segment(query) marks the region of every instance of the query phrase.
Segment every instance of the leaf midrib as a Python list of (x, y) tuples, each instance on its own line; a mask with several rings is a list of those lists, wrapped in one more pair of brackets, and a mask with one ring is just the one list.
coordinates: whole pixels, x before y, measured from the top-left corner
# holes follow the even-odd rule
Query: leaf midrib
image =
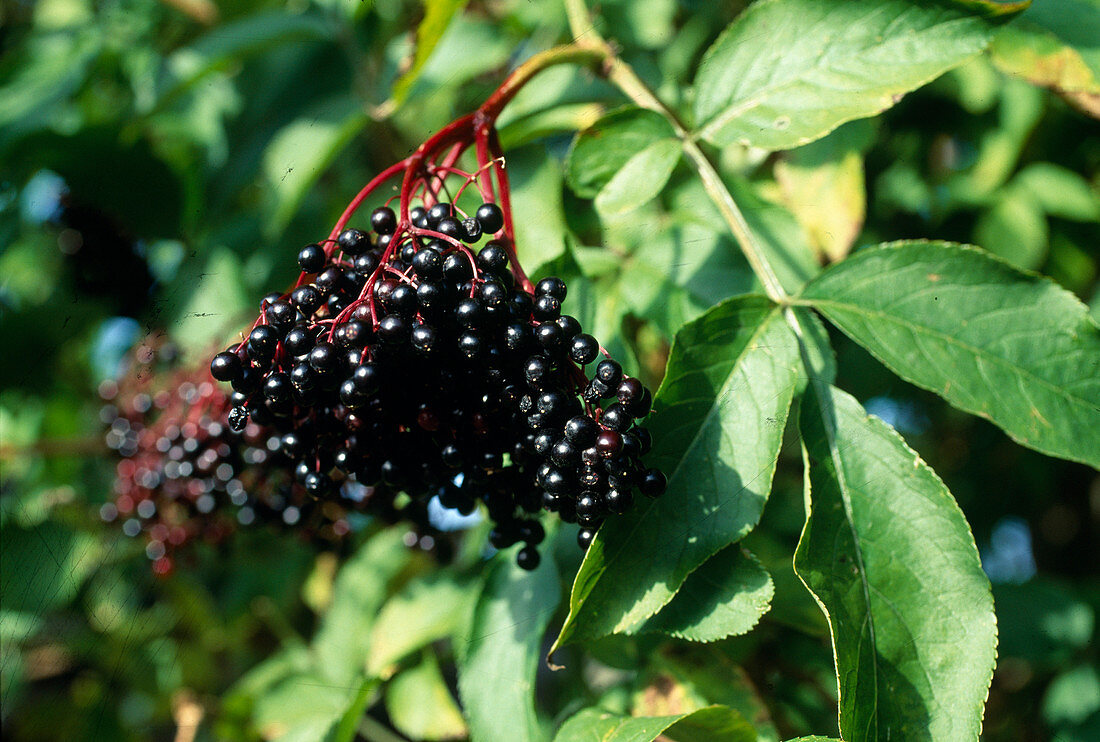
[(1049, 391), (1091, 411), (1096, 411), (1097, 407), (1087, 399), (1071, 393), (1066, 389), (1047, 380), (1024, 367), (1016, 365), (1012, 361), (965, 342), (952, 335), (923, 325), (907, 322), (903, 318), (878, 310), (870, 310), (851, 303), (825, 299), (804, 299), (792, 303), (798, 305), (815, 307), (828, 306), (846, 310), (854, 314), (885, 320), (910, 330), (915, 333), (942, 340), (946, 343), (970, 352), (977, 356), (1017, 372), (1021, 376), (1034, 381)]
[(851, 533), (855, 555), (858, 564), (860, 583), (866, 606), (866, 613), (872, 647), (876, 650), (871, 660), (873, 669), (874, 712), (868, 716), (868, 725), (877, 725), (878, 691), (878, 679), (879, 675), (876, 632), (870, 592), (871, 589), (863, 556), (862, 545), (854, 522), (855, 518), (850, 497), (851, 490), (836, 441), (836, 428), (826, 416), (822, 402), (826, 393), (832, 405), (832, 394), (828, 387), (817, 375), (813, 373), (811, 382), (816, 387), (818, 400), (817, 411), (821, 418), (829, 449), (830, 458), (833, 462), (842, 502), (845, 512), (845, 520)]

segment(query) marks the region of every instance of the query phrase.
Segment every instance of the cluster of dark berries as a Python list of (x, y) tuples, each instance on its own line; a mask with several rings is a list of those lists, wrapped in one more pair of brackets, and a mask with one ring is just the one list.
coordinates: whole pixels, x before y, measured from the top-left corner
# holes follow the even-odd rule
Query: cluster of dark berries
[[(106, 521), (122, 520), (122, 530), (129, 537), (145, 536), (145, 551), (158, 575), (171, 572), (176, 549), (196, 539), (219, 544), (239, 528), (260, 525), (275, 526), (320, 544), (337, 541), (350, 531), (348, 515), (354, 510), (354, 499), (321, 502), (309, 496), (287, 471), (290, 461), (281, 449), (281, 440), (256, 422), (232, 432), (224, 421), (232, 407), (227, 393), (209, 380), (205, 368), (170, 369), (171, 347), (152, 336), (137, 346), (129, 372), (118, 381), (105, 381), (99, 388), (105, 403), (100, 413), (106, 429), (106, 443), (117, 455), (114, 500), (101, 506), (100, 515)], [(433, 532), (425, 516), (420, 522), (430, 539)]]
[(652, 396), (639, 380), (624, 376), (619, 363), (602, 357), (601, 348), (573, 316), (561, 313), (567, 286), (558, 278), (545, 278), (533, 287), (515, 260), (509, 218), (498, 204), (487, 200), (468, 215), (439, 195), (444, 177), (427, 167), (406, 175), (399, 213), (384, 205), (371, 212), (369, 232), (339, 225), (329, 240), (304, 247), (297, 257), (302, 274), (293, 290), (264, 298), (258, 320), (240, 343), (213, 357), (211, 375), (234, 388), (228, 426), (241, 431), (250, 423), (279, 436), (278, 454), (289, 461), (294, 481), (319, 502), (340, 500), (349, 480), (367, 487), (366, 510), (414, 519), (434, 497), (444, 506), (470, 514), (481, 502), (495, 525), (489, 540), (499, 549), (523, 542), (516, 559), (523, 568), (536, 568), (544, 529), (536, 516), (544, 508), (579, 526), (578, 543), (585, 549), (604, 518), (630, 509), (635, 490), (654, 497), (665, 489), (664, 475), (640, 463), (650, 446), (650, 434), (634, 422), (649, 412)]

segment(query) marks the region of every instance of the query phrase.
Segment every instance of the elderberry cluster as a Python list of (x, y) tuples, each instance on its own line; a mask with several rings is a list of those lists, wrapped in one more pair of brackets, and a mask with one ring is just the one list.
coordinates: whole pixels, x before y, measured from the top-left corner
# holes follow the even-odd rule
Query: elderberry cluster
[(532, 287), (516, 263), (500, 206), (487, 202), (465, 217), (454, 204), (425, 197), (420, 203), (403, 205), (401, 216), (385, 205), (372, 211), (369, 231), (345, 229), (336, 240), (305, 246), (297, 256), (302, 275), (293, 290), (264, 298), (259, 319), (241, 342), (214, 357), (210, 369), (214, 378), (233, 385), (229, 427), (243, 431), (250, 422), (279, 436), (278, 455), (287, 458), (294, 481), (319, 502), (342, 500), (349, 480), (367, 486), (366, 511), (415, 520), (434, 496), (446, 507), (470, 514), (481, 502), (496, 525), (489, 539), (497, 549), (524, 542), (516, 557), (520, 567), (535, 569), (545, 531), (536, 516), (544, 508), (581, 525), (577, 542), (585, 549), (605, 516), (627, 512), (635, 489), (653, 497), (664, 491), (664, 475), (640, 463), (651, 444), (647, 430), (634, 424), (650, 410), (652, 395), (637, 379), (625, 377), (618, 362), (600, 357), (600, 344), (573, 317), (561, 312), (568, 288), (559, 278), (545, 278)]
[[(265, 525), (294, 532), (309, 541), (336, 542), (349, 532), (348, 508), (337, 502), (320, 502), (308, 496), (286, 471), (290, 462), (280, 448), (280, 439), (253, 422), (240, 431), (231, 431), (224, 421), (231, 407), (228, 395), (209, 381), (204, 368), (170, 370), (172, 346), (148, 339), (138, 347), (129, 372), (118, 381), (106, 381), (99, 387), (104, 403), (99, 416), (106, 427), (105, 442), (117, 454), (114, 499), (100, 507), (100, 517), (107, 522), (120, 520), (125, 536), (145, 536), (145, 551), (156, 573), (167, 574), (173, 567), (176, 550), (197, 538), (217, 545), (241, 527)], [(423, 532), (434, 533), (425, 516), (420, 525)]]

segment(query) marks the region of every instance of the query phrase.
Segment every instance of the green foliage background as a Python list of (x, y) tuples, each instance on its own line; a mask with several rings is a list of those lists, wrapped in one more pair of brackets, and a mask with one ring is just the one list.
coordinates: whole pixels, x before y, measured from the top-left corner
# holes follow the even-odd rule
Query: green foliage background
[[(811, 734), (874, 740), (875, 731), (846, 731), (867, 713), (884, 725), (909, 723), (942, 691), (942, 704), (979, 708), (992, 661), (992, 623), (967, 533), (950, 496), (964, 513), (992, 584), (998, 639), (982, 739), (1084, 741), (1100, 737), (1100, 688), (1095, 643), (1100, 485), (1096, 391), (1058, 360), (1096, 364), (1093, 319), (1100, 317), (1100, 5), (1094, 0), (1038, 0), (1018, 17), (989, 21), (994, 3), (760, 1), (731, 26), (748, 3), (698, 0), (603, 0), (593, 20), (642, 79), (698, 136), (794, 303), (788, 316), (760, 297), (762, 287), (659, 114), (639, 110), (593, 71), (565, 65), (544, 72), (509, 105), (499, 125), (513, 183), (521, 256), (530, 273), (568, 278), (571, 312), (649, 384), (666, 378), (655, 420), (696, 420), (686, 389), (733, 390), (705, 401), (719, 428), (699, 435), (733, 440), (707, 486), (700, 437), (666, 435), (656, 449), (680, 494), (700, 498), (696, 511), (662, 499), (635, 524), (655, 542), (691, 535), (698, 559), (680, 564), (617, 559), (623, 535), (607, 528), (582, 568), (570, 528), (559, 529), (543, 568), (529, 576), (470, 545), (446, 568), (404, 548), (398, 531), (367, 527), (334, 554), (256, 530), (217, 550), (200, 545), (170, 579), (154, 579), (139, 545), (97, 516), (110, 494), (114, 463), (102, 452), (95, 390), (143, 333), (164, 332), (195, 360), (235, 333), (262, 295), (293, 280), (296, 249), (326, 231), (361, 184), (453, 118), (477, 106), (519, 61), (576, 35), (558, 1), (367, 0), (16, 0), (0, 10), (0, 467), (0, 687), (4, 736), (14, 740), (181, 740), (201, 708), (196, 739), (624, 739), (785, 739)], [(838, 661), (866, 646), (846, 628), (884, 610), (876, 595), (861, 601), (834, 560), (849, 521), (859, 532), (850, 553), (889, 574), (913, 638), (900, 643), (886, 628), (870, 649), (894, 660), (842, 680), (840, 707), (829, 628), (836, 632)], [(822, 100), (797, 65), (824, 57), (813, 28), (836, 29), (822, 44), (868, 73), (858, 94)], [(991, 408), (966, 370), (969, 355), (912, 329), (926, 319), (993, 357), (990, 386), (1010, 396)], [(962, 712), (929, 720), (905, 739), (967, 739), (977, 732)], [(948, 285), (935, 310), (904, 277), (932, 273)], [(731, 476), (769, 470), (775, 475), (730, 507)], [(952, 247), (870, 248), (903, 238), (973, 243), (998, 257)], [(888, 668), (929, 670), (933, 688), (908, 690)], [(861, 34), (900, 39), (897, 47), (863, 53)], [(638, 579), (671, 586), (665, 597), (632, 595)], [(814, 504), (806, 531), (801, 434)], [(58, 181), (67, 188), (72, 222), (56, 215)], [(1028, 411), (1064, 409), (1046, 431)], [(865, 318), (869, 310), (893, 318), (893, 334)], [(558, 670), (542, 663), (559, 629)], [(1048, 275), (1064, 291), (1008, 266)], [(1004, 323), (977, 320), (1004, 309)], [(996, 366), (1002, 351), (1020, 363)]]

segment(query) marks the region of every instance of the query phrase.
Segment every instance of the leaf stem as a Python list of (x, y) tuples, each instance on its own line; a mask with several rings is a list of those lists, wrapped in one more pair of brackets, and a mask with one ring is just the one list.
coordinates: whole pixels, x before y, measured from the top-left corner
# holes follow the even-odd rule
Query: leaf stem
[(770, 263), (766, 259), (742, 212), (709, 159), (677, 116), (663, 104), (627, 63), (622, 60), (611, 46), (593, 26), (583, 0), (563, 0), (575, 46), (597, 50), (601, 56), (604, 76), (638, 106), (654, 111), (662, 116), (670, 123), (681, 142), (685, 153), (697, 172), (707, 193), (719, 210), (769, 297), (778, 304), (787, 304), (789, 298)]

